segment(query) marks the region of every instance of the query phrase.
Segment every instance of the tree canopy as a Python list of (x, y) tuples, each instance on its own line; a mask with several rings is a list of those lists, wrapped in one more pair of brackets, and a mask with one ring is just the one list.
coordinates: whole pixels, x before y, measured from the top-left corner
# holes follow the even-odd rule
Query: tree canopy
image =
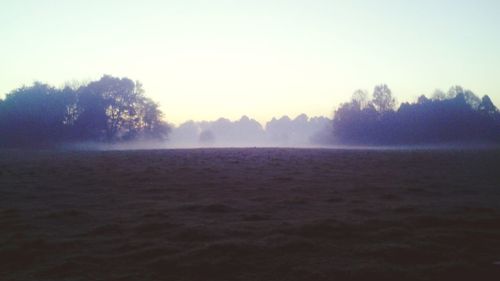
[(32, 86), (24, 86), (8, 93), (3, 101), (0, 101), (0, 146), (48, 146), (68, 142), (92, 141), (97, 142), (119, 142), (140, 139), (165, 139), (169, 132), (169, 127), (162, 120), (162, 113), (157, 103), (145, 96), (141, 83), (132, 81), (128, 78), (119, 78), (106, 75), (99, 80), (77, 87), (56, 88), (36, 81)]
[(343, 104), (336, 110), (333, 121), (333, 134), (337, 143), (349, 144), (378, 145), (386, 145), (401, 144), (405, 145), (420, 144), (466, 143), (500, 143), (500, 113), (489, 97), (485, 96), (481, 99), (471, 91), (458, 86), (451, 87), (447, 93), (435, 91), (431, 100), (424, 95), (419, 97), (416, 103), (402, 103), (396, 110), (395, 101), (389, 88), (385, 85), (375, 87), (372, 100), (360, 103), (360, 98), (362, 91), (358, 90), (354, 93), (351, 101)]

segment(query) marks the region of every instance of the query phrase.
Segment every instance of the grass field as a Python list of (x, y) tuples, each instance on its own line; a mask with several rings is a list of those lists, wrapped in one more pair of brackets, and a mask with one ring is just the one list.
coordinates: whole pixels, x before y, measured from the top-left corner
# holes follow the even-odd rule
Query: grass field
[(500, 247), (500, 150), (373, 150), (285, 149), (249, 149), (213, 149), (114, 151), (30, 151), (12, 150), (0, 151), (0, 280), (305, 280), (500, 280)]

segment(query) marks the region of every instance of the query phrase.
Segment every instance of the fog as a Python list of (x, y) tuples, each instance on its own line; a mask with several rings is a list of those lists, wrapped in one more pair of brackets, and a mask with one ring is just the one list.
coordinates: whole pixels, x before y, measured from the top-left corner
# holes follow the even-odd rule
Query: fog
[(447, 92), (435, 91), (430, 98), (422, 94), (416, 101), (398, 104), (387, 84), (376, 85), (371, 95), (365, 90), (355, 90), (350, 101), (340, 104), (332, 115), (332, 119), (325, 117), (310, 117), (306, 115), (275, 117), (263, 124), (247, 116), (243, 116), (238, 120), (230, 120), (222, 117), (216, 120), (188, 121), (177, 126), (168, 123), (156, 102), (145, 96), (142, 84), (127, 78), (121, 78), (105, 75), (101, 79), (73, 88), (69, 87), (59, 88), (37, 82), (31, 86), (15, 89), (0, 101), (0, 148), (51, 148), (58, 147), (83, 150), (188, 148), (205, 147), (319, 147), (346, 146), (363, 147), (422, 146), (457, 147), (500, 144), (500, 113), (487, 94), (481, 98), (468, 89), (453, 85)]
[(303, 147), (318, 146), (324, 144), (328, 141), (328, 136), (331, 132), (331, 120), (325, 117), (309, 117), (305, 114), (301, 114), (293, 119), (287, 116), (283, 116), (278, 119), (274, 117), (263, 126), (256, 120), (243, 115), (239, 120), (233, 121), (224, 118), (220, 118), (214, 121), (189, 121), (172, 128), (166, 146), (172, 148), (213, 147)]

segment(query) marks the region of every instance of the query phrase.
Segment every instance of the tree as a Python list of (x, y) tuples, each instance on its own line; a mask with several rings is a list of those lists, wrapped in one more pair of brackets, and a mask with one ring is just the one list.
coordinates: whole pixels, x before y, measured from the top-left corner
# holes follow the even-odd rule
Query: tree
[(431, 101), (424, 95), (422, 95), (418, 97), (417, 102), (419, 104), (425, 104)]
[(135, 123), (131, 123), (132, 128), (128, 128), (131, 133), (141, 135), (146, 138), (162, 139), (166, 139), (171, 130), (167, 123), (162, 121), (163, 114), (159, 108), (159, 105), (152, 100), (148, 98), (143, 97), (139, 103), (137, 103), (137, 118)]
[(484, 95), (481, 101), (481, 102), (478, 107), (479, 112), (480, 112), (486, 115), (492, 116), (496, 114), (498, 114), (498, 110), (491, 100), (488, 95)]
[(393, 111), (395, 107), (396, 103), (395, 99), (393, 98), (391, 90), (390, 90), (386, 84), (382, 84), (375, 87), (374, 89), (372, 102), (378, 112), (385, 113), (383, 112)]
[(91, 137), (98, 137), (108, 141), (114, 141), (119, 139), (129, 132), (127, 129), (131, 127), (131, 123), (135, 114), (134, 106), (137, 96), (142, 95), (142, 89), (136, 86), (134, 82), (127, 78), (120, 79), (106, 75), (99, 80), (91, 83), (81, 89), (79, 95), (81, 96), (79, 108), (83, 111), (81, 114), (84, 122), (88, 122), (85, 127), (89, 132)]
[(369, 103), (368, 99), (368, 95), (367, 91), (359, 89), (355, 91), (352, 96), (352, 102), (353, 106), (358, 108), (361, 110), (367, 107)]
[(432, 95), (432, 100), (440, 101), (441, 100), (445, 100), (446, 98), (446, 92), (445, 94), (442, 90), (436, 89)]
[(397, 111), (392, 110), (394, 101), (388, 88), (384, 85), (375, 87), (374, 96), (374, 101), (361, 111), (356, 100), (341, 105), (335, 113), (332, 126), (335, 141), (345, 144), (382, 145), (389, 145), (402, 144), (406, 145), (417, 144), (455, 143), (500, 143), (500, 114), (487, 95), (478, 103), (477, 98), (472, 91), (457, 87), (452, 87), (447, 98), (437, 98), (430, 100), (424, 96), (420, 96), (416, 103), (402, 103)]
[(77, 121), (79, 127), (85, 134), (87, 138), (99, 140), (104, 140), (110, 142), (134, 139), (140, 136), (158, 138), (164, 138), (169, 131), (167, 124), (161, 121), (162, 114), (158, 105), (150, 99), (144, 96), (144, 91), (140, 82), (134, 82), (127, 78), (118, 78), (106, 75), (99, 80), (91, 83), (79, 89), (79, 102), (78, 107), (80, 111), (80, 115)]
[(205, 130), (201, 132), (199, 136), (199, 141), (201, 144), (208, 145), (213, 145), (215, 142), (215, 137), (211, 130)]
[(60, 97), (63, 102), (65, 105), (65, 116), (63, 122), (64, 125), (70, 127), (74, 125), (78, 117), (77, 97), (77, 93), (74, 89), (67, 86), (66, 86), (61, 90), (60, 95)]
[(464, 97), (463, 98), (467, 104), (471, 106), (474, 110), (478, 108), (480, 103), (481, 103), (481, 99), (475, 95), (472, 91), (464, 89), (463, 87), (456, 85), (458, 86), (452, 86), (447, 93), (448, 99), (452, 99), (458, 96), (462, 96), (460, 98)]
[(366, 144), (372, 142), (375, 136), (371, 132), (374, 125), (379, 119), (380, 115), (376, 110), (372, 103), (369, 103), (365, 108), (360, 109), (359, 104), (354, 98), (351, 102), (342, 104), (335, 112), (333, 120), (333, 132), (336, 139), (342, 143), (361, 144)]
[(77, 88), (68, 86), (60, 89), (36, 81), (32, 86), (19, 88), (7, 94), (5, 100), (0, 103), (0, 145), (7, 146), (46, 146), (55, 145), (62, 142), (81, 141), (104, 141), (108, 142), (125, 141), (140, 138), (150, 138), (165, 139), (169, 131), (169, 127), (162, 119), (162, 113), (157, 103), (144, 96), (142, 85), (127, 78), (118, 78), (106, 75), (99, 80)]
[(63, 138), (64, 128), (63, 120), (66, 118), (66, 113), (67, 101), (60, 98), (60, 91), (53, 87), (36, 81), (32, 86), (27, 87), (25, 86), (15, 90), (6, 95), (5, 101), (2, 103), (1, 114), (1, 120), (2, 142), (7, 144), (16, 145), (44, 145), (53, 141), (59, 141)]

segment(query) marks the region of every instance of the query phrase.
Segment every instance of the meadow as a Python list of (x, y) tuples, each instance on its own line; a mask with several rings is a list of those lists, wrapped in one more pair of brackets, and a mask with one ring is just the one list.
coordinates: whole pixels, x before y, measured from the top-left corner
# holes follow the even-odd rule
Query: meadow
[(200, 149), (105, 151), (0, 150), (0, 280), (301, 280), (500, 280), (500, 150), (473, 149), (334, 149), (230, 148), (224, 149)]

